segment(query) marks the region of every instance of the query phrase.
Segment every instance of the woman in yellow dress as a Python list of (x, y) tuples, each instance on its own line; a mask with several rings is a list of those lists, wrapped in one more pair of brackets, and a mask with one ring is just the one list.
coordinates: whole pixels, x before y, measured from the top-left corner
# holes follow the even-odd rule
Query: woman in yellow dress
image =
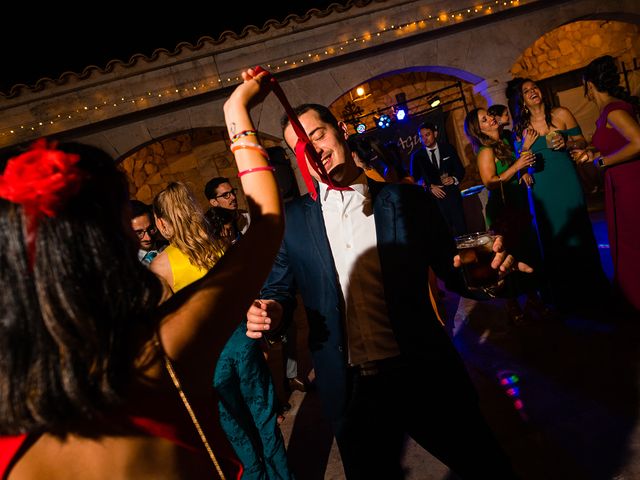
[[(241, 321), (222, 351), (213, 378), (213, 384), (221, 400), (219, 404), (220, 423), (244, 467), (243, 480), (281, 479), (285, 480), (290, 478), (283, 438), (277, 424), (277, 411), (273, 383), (267, 366), (258, 343), (245, 335), (246, 325)], [(224, 254), (226, 245), (215, 239), (201, 209), (188, 187), (180, 182), (173, 182), (156, 196), (153, 205), (157, 228), (171, 244), (150, 264), (150, 269), (166, 281), (174, 292), (182, 289), (204, 276)]]

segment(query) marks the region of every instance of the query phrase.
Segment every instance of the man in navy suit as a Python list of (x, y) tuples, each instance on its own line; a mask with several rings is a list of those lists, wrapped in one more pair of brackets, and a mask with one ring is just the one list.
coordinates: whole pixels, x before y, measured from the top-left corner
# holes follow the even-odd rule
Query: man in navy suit
[(437, 203), (451, 230), (452, 234), (457, 236), (466, 233), (466, 226), (461, 193), (459, 189), (459, 185), (465, 174), (465, 170), (456, 151), (450, 144), (437, 141), (438, 131), (435, 124), (425, 122), (419, 126), (418, 131), (424, 148), (421, 148), (411, 155), (411, 174), (417, 183), (424, 186), (436, 198)]
[[(295, 111), (337, 190), (319, 182), (317, 202), (307, 194), (286, 204), (286, 230), (283, 244), (260, 296), (247, 311), (247, 336), (275, 340), (286, 328), (286, 319), (290, 318), (298, 290), (303, 300), (309, 324), (309, 345), (324, 413), (331, 420), (347, 479), (403, 479), (400, 458), (406, 433), (464, 478), (513, 479), (510, 464), (480, 412), (475, 391), (462, 362), (431, 307), (427, 290), (429, 266), (454, 290), (467, 294), (460, 273), (454, 266), (455, 247), (436, 204), (423, 189), (414, 185), (380, 183), (369, 180), (354, 162), (346, 141), (347, 127), (321, 105), (304, 104)], [(504, 271), (514, 269), (515, 260), (502, 251), (498, 240), (493, 267)], [(296, 146), (296, 136), (288, 121), (283, 121), (284, 137), (290, 147)], [(520, 269), (530, 271), (526, 265), (518, 264)]]

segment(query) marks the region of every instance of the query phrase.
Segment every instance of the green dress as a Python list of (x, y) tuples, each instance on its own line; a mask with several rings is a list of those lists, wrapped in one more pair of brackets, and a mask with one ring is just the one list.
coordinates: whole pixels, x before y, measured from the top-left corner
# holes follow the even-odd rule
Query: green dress
[[(502, 183), (500, 188), (489, 190), (489, 194), (485, 212), (485, 216), (488, 228), (503, 236), (505, 249), (516, 257), (519, 261), (523, 261), (537, 270), (540, 260), (531, 221), (526, 187), (520, 183), (517, 174), (508, 181)], [(502, 295), (509, 298), (538, 288), (539, 279), (537, 274), (522, 274), (517, 273), (509, 275), (506, 287)], [(496, 160), (496, 175), (502, 175), (515, 160), (515, 154), (510, 161)]]
[[(517, 216), (523, 216), (522, 220), (518, 220), (519, 226), (529, 223), (526, 189), (518, 183), (518, 177), (514, 176), (508, 182), (502, 182), (501, 187), (490, 191), (485, 213), (487, 224), (489, 228), (504, 236), (511, 237), (505, 239), (511, 243), (515, 243), (520, 232), (513, 223)], [(510, 167), (511, 163), (501, 160), (496, 160), (496, 174), (500, 176)]]
[[(246, 322), (242, 321), (233, 333), (220, 354), (214, 374), (213, 385), (220, 399), (218, 407), (220, 424), (243, 466), (242, 480), (289, 480), (294, 477), (289, 471), (283, 436), (277, 424), (277, 413), (275, 405), (275, 393), (270, 372), (258, 343), (246, 336)], [(207, 271), (192, 264), (184, 253), (171, 245), (166, 249), (174, 281), (172, 287), (175, 292), (206, 275)]]
[[(546, 288), (543, 292), (545, 300), (561, 307), (570, 307), (584, 305), (594, 295), (601, 298), (597, 293), (608, 289), (608, 283), (601, 267), (599, 254), (588, 213), (583, 191), (574, 164), (566, 150), (553, 150), (547, 147), (545, 136), (539, 136), (532, 145), (531, 150), (537, 157), (534, 173), (533, 200), (539, 233), (541, 241)], [(579, 126), (568, 130), (559, 130), (565, 137), (582, 134)]]

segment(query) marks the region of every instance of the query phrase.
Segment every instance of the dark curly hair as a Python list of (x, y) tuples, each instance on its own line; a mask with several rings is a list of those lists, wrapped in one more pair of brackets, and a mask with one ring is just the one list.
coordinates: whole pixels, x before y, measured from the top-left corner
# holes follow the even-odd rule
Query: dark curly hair
[(640, 99), (635, 96), (631, 96), (620, 84), (620, 75), (614, 58), (608, 54), (597, 58), (587, 65), (584, 70), (583, 75), (583, 83), (585, 90), (585, 96), (587, 91), (587, 82), (592, 82), (597, 91), (608, 94), (613, 97), (626, 101), (634, 106), (637, 115), (640, 110)]
[[(105, 411), (122, 403), (132, 370), (134, 338), (153, 331), (153, 312), (161, 299), (162, 289), (158, 279), (136, 259), (137, 242), (131, 229), (126, 178), (108, 154), (98, 148), (79, 144), (61, 144), (57, 149), (81, 156), (77, 166), (86, 173), (80, 189), (54, 218), (44, 217), (39, 220), (36, 235), (34, 265), (30, 267), (27, 255), (23, 210), (22, 206), (0, 198), (0, 395), (0, 434), (15, 434), (43, 430), (62, 435), (102, 417)], [(4, 170), (8, 156), (0, 164), (0, 170)]]
[[(515, 135), (519, 138), (522, 138), (524, 130), (530, 126), (531, 113), (525, 105), (524, 100), (523, 87), (525, 83), (529, 82), (534, 84), (537, 86), (536, 82), (527, 78), (522, 78), (519, 82), (515, 83), (512, 92), (514, 128)], [(545, 120), (548, 127), (555, 127), (552, 121), (551, 113), (553, 108), (550, 102), (541, 92), (542, 99), (544, 104)]]

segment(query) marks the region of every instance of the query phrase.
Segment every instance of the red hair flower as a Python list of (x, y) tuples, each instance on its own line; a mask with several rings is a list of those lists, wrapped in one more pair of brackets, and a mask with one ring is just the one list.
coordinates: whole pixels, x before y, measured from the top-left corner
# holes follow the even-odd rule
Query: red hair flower
[(35, 245), (38, 222), (42, 216), (55, 217), (65, 205), (67, 200), (78, 192), (81, 186), (83, 178), (83, 173), (76, 165), (80, 158), (77, 154), (66, 153), (55, 148), (56, 144), (52, 143), (48, 145), (45, 139), (39, 139), (24, 153), (9, 159), (3, 175), (0, 175), (0, 197), (13, 203), (22, 205), (26, 222), (26, 240), (29, 265), (33, 268), (35, 256)]
[(83, 175), (76, 165), (80, 157), (76, 154), (71, 154), (55, 149), (55, 144), (47, 145), (46, 139), (38, 139), (28, 151), (10, 159), (7, 164), (3, 175), (0, 175), (0, 197), (23, 206), (27, 215), (39, 218), (44, 215), (54, 217), (65, 204), (67, 199), (77, 193), (81, 186)]

